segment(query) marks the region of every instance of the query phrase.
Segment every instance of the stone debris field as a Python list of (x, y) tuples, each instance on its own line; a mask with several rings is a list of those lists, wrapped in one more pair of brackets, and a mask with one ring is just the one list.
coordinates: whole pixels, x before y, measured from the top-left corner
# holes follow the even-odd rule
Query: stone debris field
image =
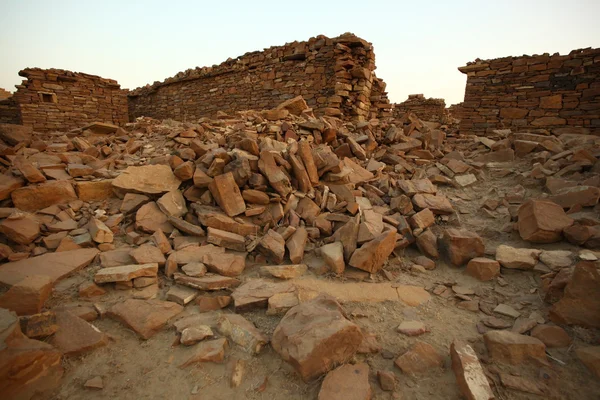
[(27, 78), (14, 94), (1, 92), (0, 109), (0, 391), (2, 399), (308, 399), (331, 400), (404, 399), (599, 399), (600, 385), (600, 49), (575, 50), (566, 56), (548, 54), (474, 61), (459, 69), (467, 75), (465, 102), (445, 108), (444, 100), (413, 95), (404, 103), (390, 104), (383, 80), (376, 77), (373, 45), (349, 33), (331, 39), (323, 36), (247, 54), (218, 66), (192, 69), (157, 83), (128, 92), (112, 80), (63, 70), (26, 69), (20, 74)]

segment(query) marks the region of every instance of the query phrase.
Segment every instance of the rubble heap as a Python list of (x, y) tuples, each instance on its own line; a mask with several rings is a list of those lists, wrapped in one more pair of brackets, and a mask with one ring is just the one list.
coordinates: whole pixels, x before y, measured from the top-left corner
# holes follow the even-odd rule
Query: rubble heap
[[(564, 135), (559, 137), (497, 130), (487, 137), (459, 134), (453, 129), (407, 113), (401, 118), (350, 122), (331, 116), (317, 116), (300, 95), (263, 111), (241, 111), (186, 123), (142, 117), (122, 127), (97, 122), (67, 132), (39, 133), (19, 125), (0, 125), (2, 172), (0, 176), (0, 257), (8, 262), (0, 266), (2, 338), (0, 390), (27, 398), (54, 390), (63, 374), (61, 360), (113, 346), (111, 335), (95, 327), (104, 317), (118, 322), (146, 342), (156, 340), (168, 328), (175, 328), (177, 347), (169, 361), (183, 370), (205, 363), (231, 362), (230, 385), (233, 389), (247, 382), (244, 361), (231, 356), (264, 357), (269, 345), (295, 375), (308, 384), (325, 375), (318, 398), (338, 398), (351, 393), (366, 400), (372, 395), (370, 364), (386, 360), (406, 377), (438, 373), (451, 363), (458, 386), (439, 389), (463, 394), (466, 398), (494, 398), (494, 391), (507, 389), (550, 395), (561, 391), (554, 380), (542, 383), (507, 373), (515, 365), (535, 365), (548, 372), (554, 358), (546, 349), (568, 347), (573, 341), (572, 325), (595, 329), (600, 328), (600, 281), (594, 249), (599, 246), (595, 213), (600, 195), (597, 169), (600, 144), (594, 136)], [(396, 334), (410, 339), (400, 350), (388, 352), (361, 319), (366, 314), (358, 309), (349, 313), (343, 304), (385, 302), (383, 307), (406, 306)], [(455, 315), (472, 314), (474, 330), (481, 335), (468, 342), (450, 337), (446, 351), (427, 337), (436, 333), (416, 315), (431, 304), (453, 306)], [(466, 202), (477, 195), (485, 218), (507, 217), (506, 225), (485, 240), (472, 224)], [(521, 296), (506, 289), (508, 279), (536, 272), (543, 296)], [(590, 339), (584, 347), (578, 336), (577, 359), (597, 375), (598, 349)], [(482, 199), (476, 189), (490, 180), (511, 176), (519, 182), (503, 192), (495, 188)], [(398, 391), (396, 374), (384, 368), (376, 371), (381, 391)], [(67, 296), (60, 284), (77, 276), (76, 305), (64, 304), (56, 293)], [(455, 274), (487, 285), (474, 290), (446, 277)], [(541, 247), (562, 241), (587, 248), (577, 252)], [(99, 375), (85, 382), (85, 388), (103, 389), (103, 379)], [(545, 186), (549, 193), (530, 196), (523, 185), (534, 188)], [(512, 236), (513, 243), (493, 241), (502, 233)], [(519, 174), (507, 167), (520, 162), (527, 170)], [(268, 376), (251, 390), (262, 392), (268, 385)], [(479, 362), (482, 348), (488, 354)]]

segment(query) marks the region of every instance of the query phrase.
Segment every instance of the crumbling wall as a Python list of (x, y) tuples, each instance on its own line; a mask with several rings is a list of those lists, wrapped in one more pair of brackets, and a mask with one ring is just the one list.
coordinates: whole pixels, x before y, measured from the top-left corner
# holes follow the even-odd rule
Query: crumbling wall
[(4, 100), (10, 98), (12, 95), (12, 93), (2, 88), (0, 88), (0, 100)]
[(217, 66), (190, 69), (164, 81), (131, 91), (129, 95), (129, 111), (131, 119), (142, 116), (164, 119), (169, 118), (181, 121), (190, 121), (206, 116), (215, 116), (218, 111), (229, 113), (235, 111), (251, 109), (259, 110), (273, 108), (285, 100), (301, 95), (317, 115), (328, 115), (363, 120), (376, 116), (387, 116), (391, 108), (383, 82), (375, 76), (375, 57), (372, 44), (348, 33), (332, 39), (321, 35), (304, 42), (295, 42), (245, 54), (235, 59), (230, 59)]
[(20, 116), (20, 121), (23, 125), (32, 126), (34, 130), (41, 132), (57, 130), (69, 130), (95, 121), (111, 123), (121, 125), (128, 122), (127, 94), (115, 80), (102, 78), (98, 76), (56, 69), (49, 69), (30, 68), (20, 71), (18, 75), (28, 78), (20, 85), (16, 85), (17, 89), (12, 98), (19, 108)]
[(12, 96), (12, 93), (4, 89), (0, 88), (0, 123), (16, 124), (20, 124), (20, 113), (19, 108), (17, 104)]
[(457, 119), (462, 119), (465, 112), (465, 110), (462, 101), (461, 103), (453, 104), (449, 106), (447, 111), (450, 117)]
[(461, 132), (486, 133), (496, 129), (509, 128), (522, 131), (545, 130), (554, 134), (573, 133), (600, 134), (600, 49), (587, 48), (573, 51), (568, 55), (548, 54), (529, 56), (499, 58), (491, 60), (478, 60), (458, 69), (467, 75), (467, 83), (463, 105), (464, 111), (460, 126)]
[(394, 105), (393, 113), (394, 118), (401, 119), (407, 112), (411, 112), (417, 115), (421, 119), (427, 121), (442, 122), (445, 117), (445, 103), (444, 99), (429, 98), (425, 98), (423, 94), (411, 94), (406, 101)]

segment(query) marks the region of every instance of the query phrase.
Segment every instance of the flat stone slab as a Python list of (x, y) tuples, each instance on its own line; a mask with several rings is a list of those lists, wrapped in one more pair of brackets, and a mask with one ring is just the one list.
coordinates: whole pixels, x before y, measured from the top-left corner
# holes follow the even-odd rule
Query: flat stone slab
[(39, 256), (5, 264), (0, 267), (0, 285), (12, 286), (28, 276), (39, 275), (49, 277), (52, 283), (53, 283), (82, 268), (90, 264), (95, 257), (99, 252), (96, 248), (82, 249), (53, 253), (49, 253)]
[(352, 302), (372, 302), (395, 301), (401, 301), (410, 306), (417, 306), (430, 300), (430, 294), (421, 287), (408, 285), (401, 285), (389, 283), (375, 283), (353, 282), (346, 283), (326, 281), (308, 278), (309, 279), (294, 279), (290, 281), (298, 288), (299, 292), (304, 291), (329, 294), (341, 303)]
[(148, 264), (132, 265), (128, 265), (106, 268), (99, 270), (96, 274), (93, 280), (97, 283), (120, 282), (126, 282), (138, 277), (156, 277), (158, 272), (158, 263), (146, 263)]
[(129, 299), (123, 302), (115, 304), (107, 313), (108, 316), (121, 322), (133, 330), (144, 339), (148, 339), (153, 336), (166, 325), (167, 321), (183, 311), (184, 307), (173, 302), (154, 300), (147, 300)]
[(145, 194), (162, 194), (177, 190), (181, 182), (173, 173), (170, 167), (166, 165), (148, 165), (144, 166), (131, 166), (124, 170), (118, 177), (113, 180), (112, 186), (125, 192), (131, 192)]

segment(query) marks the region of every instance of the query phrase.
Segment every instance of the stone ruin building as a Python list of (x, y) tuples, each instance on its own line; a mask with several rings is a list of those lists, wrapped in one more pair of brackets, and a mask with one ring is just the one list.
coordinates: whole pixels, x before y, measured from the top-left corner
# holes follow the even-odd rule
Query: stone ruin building
[(114, 80), (88, 74), (55, 69), (26, 68), (18, 73), (27, 79), (20, 85), (16, 85), (17, 90), (12, 96), (0, 101), (0, 123), (16, 123), (31, 127), (36, 131), (40, 132), (68, 130), (78, 128), (91, 122), (98, 121), (120, 125), (128, 123), (127, 91), (120, 88), (119, 84)]
[(462, 103), (460, 131), (481, 134), (489, 133), (497, 129), (509, 129), (521, 131), (529, 131), (542, 129), (557, 135), (564, 133), (600, 134), (600, 49), (587, 48), (571, 51), (568, 55), (548, 54), (514, 57), (506, 57), (489, 60), (477, 60), (459, 68), (460, 73), (468, 74), (464, 102)]
[(432, 98), (427, 98), (422, 94), (411, 94), (405, 102), (394, 104), (393, 113), (394, 118), (400, 119), (407, 113), (412, 112), (419, 118), (426, 121), (445, 122), (446, 110), (446, 105), (444, 99)]

